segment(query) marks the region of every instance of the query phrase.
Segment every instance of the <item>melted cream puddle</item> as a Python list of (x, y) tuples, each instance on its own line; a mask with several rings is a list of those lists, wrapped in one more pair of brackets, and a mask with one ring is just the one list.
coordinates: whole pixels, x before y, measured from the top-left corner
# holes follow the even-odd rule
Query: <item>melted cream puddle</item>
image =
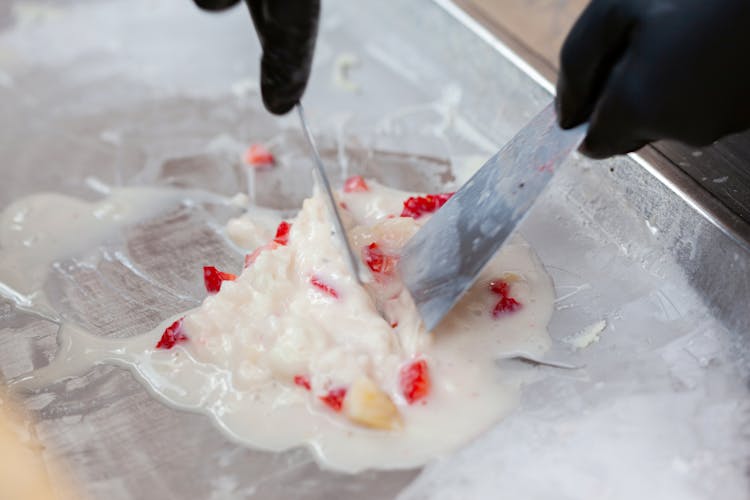
[[(330, 241), (330, 229), (321, 200), (313, 197), (293, 222), (290, 244), (263, 255), (234, 282), (224, 282), (221, 293), (208, 297), (201, 307), (169, 319), (150, 332), (124, 339), (101, 338), (68, 321), (60, 323), (58, 353), (50, 365), (13, 380), (15, 390), (39, 390), (64, 379), (81, 375), (100, 363), (127, 367), (158, 399), (173, 406), (207, 415), (230, 437), (253, 447), (278, 451), (306, 444), (323, 466), (350, 472), (371, 468), (402, 468), (418, 466), (435, 457), (446, 454), (481, 434), (516, 406), (520, 387), (530, 375), (500, 370), (495, 360), (520, 352), (538, 358), (550, 347), (546, 327), (552, 313), (554, 296), (551, 280), (527, 244), (515, 237), (489, 265), (478, 282), (434, 334), (421, 331), (416, 314), (396, 283), (370, 285), (389, 316), (399, 321), (395, 330), (376, 313), (372, 299), (347, 276), (345, 263)], [(149, 219), (187, 198), (216, 201), (215, 196), (156, 188), (114, 190), (100, 202), (89, 203), (55, 194), (36, 195), (16, 202), (5, 210), (0, 225), (0, 293), (25, 309), (47, 317), (56, 316), (41, 292), (51, 264), (66, 257), (82, 255), (101, 242), (119, 236), (124, 227)], [(369, 193), (344, 193), (352, 239), (359, 248), (374, 240), (397, 248), (417, 225), (411, 219), (387, 218), (397, 213), (408, 194), (371, 183)], [(332, 384), (346, 384), (364, 372), (393, 399), (404, 421), (401, 431), (370, 430), (352, 423), (320, 402), (317, 396)], [(417, 357), (428, 361), (433, 385), (427, 400), (409, 405), (399, 392), (398, 369)], [(494, 300), (486, 284), (508, 272), (523, 278), (513, 285), (513, 294), (524, 306), (519, 312), (494, 320), (489, 313)], [(265, 210), (255, 219), (252, 211), (230, 224), (232, 238), (239, 244), (269, 233), (269, 215)], [(165, 328), (182, 315), (189, 341), (170, 350), (154, 349)], [(341, 299), (334, 301), (308, 286), (313, 274), (337, 289)], [(311, 377), (312, 393), (291, 383), (291, 377), (300, 370)]]

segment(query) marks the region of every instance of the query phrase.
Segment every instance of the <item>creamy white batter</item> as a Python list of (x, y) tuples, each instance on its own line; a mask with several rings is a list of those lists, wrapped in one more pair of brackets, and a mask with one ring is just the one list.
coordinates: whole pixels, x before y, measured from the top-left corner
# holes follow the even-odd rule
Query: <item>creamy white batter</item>
[[(484, 270), (479, 280), (435, 332), (425, 332), (408, 295), (391, 267), (395, 260), (381, 261), (364, 289), (355, 282), (334, 239), (323, 199), (318, 194), (307, 200), (291, 225), (287, 242), (273, 243), (275, 219), (266, 212), (251, 208), (245, 216), (229, 222), (227, 234), (240, 246), (252, 245), (248, 267), (233, 281), (223, 281), (220, 292), (208, 295), (200, 307), (168, 320), (151, 332), (126, 339), (104, 339), (67, 322), (60, 326), (58, 355), (49, 366), (17, 379), (16, 389), (39, 389), (59, 380), (84, 373), (98, 363), (125, 365), (160, 399), (173, 406), (208, 414), (227, 435), (251, 446), (274, 451), (306, 444), (324, 466), (352, 472), (368, 468), (396, 468), (417, 466), (461, 446), (484, 431), (515, 406), (522, 379), (499, 368), (496, 360), (519, 352), (538, 358), (550, 346), (546, 326), (553, 310), (553, 285), (529, 246), (516, 236)], [(4, 226), (16, 224), (15, 230), (1, 230), (0, 291), (14, 300), (36, 297), (49, 264), (83, 248), (72, 245), (47, 222), (44, 211), (57, 213), (57, 225), (79, 234), (101, 226), (113, 231), (138, 219), (145, 209), (127, 208), (128, 203), (139, 204), (131, 189), (131, 199), (116, 191), (97, 204), (89, 204), (52, 194), (23, 199), (5, 211)], [(367, 191), (341, 192), (342, 213), (354, 248), (364, 250), (375, 242), (378, 253), (396, 259), (401, 247), (427, 218), (400, 217), (404, 201), (411, 195), (366, 181)], [(16, 289), (13, 269), (21, 248), (38, 257), (23, 262), (35, 272), (34, 285)], [(489, 285), (500, 278), (520, 307), (492, 317), (500, 296)], [(155, 348), (167, 327), (183, 317), (180, 333), (187, 339), (168, 349)], [(416, 363), (428, 371), (429, 389), (405, 384), (403, 372)], [(130, 217), (102, 216), (101, 207), (117, 206)]]

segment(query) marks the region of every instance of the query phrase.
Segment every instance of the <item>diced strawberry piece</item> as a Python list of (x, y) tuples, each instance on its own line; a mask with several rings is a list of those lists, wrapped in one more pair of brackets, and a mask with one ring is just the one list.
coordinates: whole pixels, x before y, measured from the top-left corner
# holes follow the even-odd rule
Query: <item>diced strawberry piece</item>
[(261, 144), (251, 144), (246, 150), (243, 158), (245, 163), (250, 166), (257, 167), (266, 167), (275, 164), (275, 159), (271, 152)]
[(423, 196), (410, 197), (404, 202), (401, 217), (410, 217), (417, 219), (426, 214), (432, 213), (436, 211), (440, 208), (451, 198), (454, 193), (444, 193), (440, 194), (430, 194)]
[(338, 413), (342, 410), (343, 402), (346, 396), (347, 389), (343, 387), (329, 390), (327, 394), (323, 396), (320, 396), (320, 400), (325, 404)]
[(515, 311), (521, 308), (521, 304), (515, 299), (511, 297), (502, 297), (497, 303), (493, 309), (492, 314), (494, 318), (496, 318), (506, 313), (510, 313)]
[(520, 309), (522, 305), (514, 298), (510, 296), (510, 284), (503, 280), (492, 280), (489, 285), (490, 290), (501, 297), (492, 310), (492, 316), (496, 318), (506, 313), (510, 313)]
[(287, 245), (289, 238), (289, 234), (292, 224), (283, 220), (279, 225), (274, 239), (273, 241), (281, 245)]
[(236, 275), (220, 271), (215, 267), (211, 266), (204, 266), (203, 269), (205, 286), (208, 293), (215, 293), (219, 292), (223, 281), (233, 281), (236, 279)]
[(309, 380), (307, 376), (301, 375), (296, 375), (293, 380), (294, 380), (295, 385), (302, 387), (307, 390), (310, 391), (311, 389), (311, 385)]
[(315, 276), (310, 277), (310, 283), (315, 287), (329, 295), (337, 299), (339, 296), (337, 291), (329, 285), (325, 283)]
[(357, 175), (348, 178), (345, 182), (342, 190), (346, 193), (357, 192), (364, 192), (369, 191), (369, 187), (363, 177)]
[(374, 242), (362, 249), (363, 259), (373, 273), (382, 274), (392, 274), (396, 263), (396, 258), (384, 253), (377, 243)]
[(505, 281), (501, 280), (495, 280), (490, 282), (490, 290), (494, 293), (500, 295), (504, 297), (508, 296), (510, 292), (510, 288), (509, 284)]
[(245, 268), (249, 267), (255, 262), (258, 257), (263, 251), (270, 250), (274, 250), (279, 247), (279, 244), (274, 241), (272, 241), (267, 244), (257, 248), (251, 253), (245, 256), (244, 265)]
[(168, 327), (165, 330), (162, 336), (156, 345), (156, 349), (163, 349), (168, 350), (178, 343), (186, 342), (188, 338), (184, 333), (182, 328), (183, 318), (180, 318)]
[(417, 401), (426, 397), (429, 393), (431, 384), (430, 379), (427, 362), (424, 360), (417, 360), (401, 368), (399, 380), (403, 395), (410, 405)]
[(398, 321), (395, 321), (390, 323), (391, 328), (395, 328), (394, 329), (398, 327), (399, 323)]

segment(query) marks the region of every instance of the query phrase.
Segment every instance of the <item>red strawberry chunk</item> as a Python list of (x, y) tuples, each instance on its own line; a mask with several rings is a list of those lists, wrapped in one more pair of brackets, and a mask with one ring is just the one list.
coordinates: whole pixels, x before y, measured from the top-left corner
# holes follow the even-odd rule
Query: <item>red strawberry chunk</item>
[(404, 202), (401, 217), (410, 217), (417, 219), (426, 214), (432, 213), (436, 211), (440, 208), (451, 198), (454, 193), (444, 193), (440, 194), (430, 194), (423, 196), (410, 197)]
[(392, 274), (396, 263), (396, 258), (384, 253), (377, 243), (374, 242), (363, 248), (362, 252), (364, 261), (373, 273), (382, 274)]
[(271, 152), (261, 144), (251, 144), (244, 153), (243, 160), (247, 165), (255, 167), (266, 167), (275, 164), (275, 159)]
[(505, 314), (516, 311), (522, 307), (522, 304), (520, 303), (514, 298), (510, 296), (510, 284), (503, 280), (493, 280), (489, 285), (490, 290), (501, 297), (492, 310), (492, 316), (496, 318)]
[(510, 286), (506, 281), (500, 280), (495, 280), (490, 283), (490, 290), (494, 293), (500, 295), (504, 297), (509, 295), (510, 291)]
[(334, 288), (320, 280), (317, 276), (312, 276), (310, 279), (310, 283), (315, 287), (334, 298), (339, 298), (338, 292)]
[(339, 413), (342, 409), (343, 403), (347, 392), (347, 388), (341, 387), (339, 388), (331, 389), (326, 395), (320, 396), (320, 400), (325, 404), (335, 411)]
[(346, 193), (357, 192), (364, 192), (369, 191), (369, 187), (363, 177), (357, 175), (348, 178), (345, 182), (342, 190)]
[(219, 271), (216, 267), (210, 266), (204, 266), (203, 269), (205, 286), (208, 293), (215, 293), (219, 292), (223, 281), (234, 281), (237, 277), (235, 274)]
[(430, 379), (427, 362), (424, 360), (417, 360), (401, 368), (399, 376), (400, 385), (404, 396), (408, 403), (412, 404), (426, 397), (429, 393), (431, 384)]
[(311, 385), (308, 377), (303, 375), (296, 375), (293, 380), (295, 385), (299, 386), (309, 391), (311, 390)]
[(245, 268), (250, 267), (256, 260), (263, 251), (270, 250), (274, 250), (279, 247), (279, 244), (274, 241), (272, 241), (267, 244), (257, 248), (251, 253), (245, 256), (244, 265)]
[(279, 224), (274, 240), (272, 240), (280, 245), (287, 245), (289, 238), (289, 234), (292, 224), (285, 221), (283, 221)]
[(170, 349), (178, 343), (186, 342), (188, 338), (183, 331), (182, 324), (184, 318), (180, 318), (168, 327), (165, 330), (162, 336), (156, 345), (156, 349)]
[(510, 313), (515, 311), (521, 308), (521, 304), (515, 299), (511, 297), (502, 297), (497, 303), (493, 309), (492, 316), (496, 318), (506, 313)]

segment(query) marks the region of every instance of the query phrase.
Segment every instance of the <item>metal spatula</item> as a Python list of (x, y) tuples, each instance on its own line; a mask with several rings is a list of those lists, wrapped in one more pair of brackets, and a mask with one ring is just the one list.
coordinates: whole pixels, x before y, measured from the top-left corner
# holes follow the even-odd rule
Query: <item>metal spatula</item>
[(558, 127), (553, 104), (549, 104), (478, 171), (414, 236), (406, 245), (399, 262), (399, 272), (414, 300), (427, 329), (432, 331), (474, 281), (484, 266), (494, 255), (526, 214), (553, 176), (556, 168), (580, 143), (585, 135), (586, 125), (565, 131)]
[(342, 246), (345, 251), (350, 269), (358, 283), (362, 283), (360, 267), (360, 260), (356, 257), (349, 244), (348, 238), (340, 216), (335, 198), (326, 173), (324, 165), (311, 132), (307, 124), (303, 108), (300, 101), (296, 106), (302, 128), (311, 151), (316, 171), (319, 181), (323, 188), (332, 221), (334, 227), (334, 231), (339, 239)]

